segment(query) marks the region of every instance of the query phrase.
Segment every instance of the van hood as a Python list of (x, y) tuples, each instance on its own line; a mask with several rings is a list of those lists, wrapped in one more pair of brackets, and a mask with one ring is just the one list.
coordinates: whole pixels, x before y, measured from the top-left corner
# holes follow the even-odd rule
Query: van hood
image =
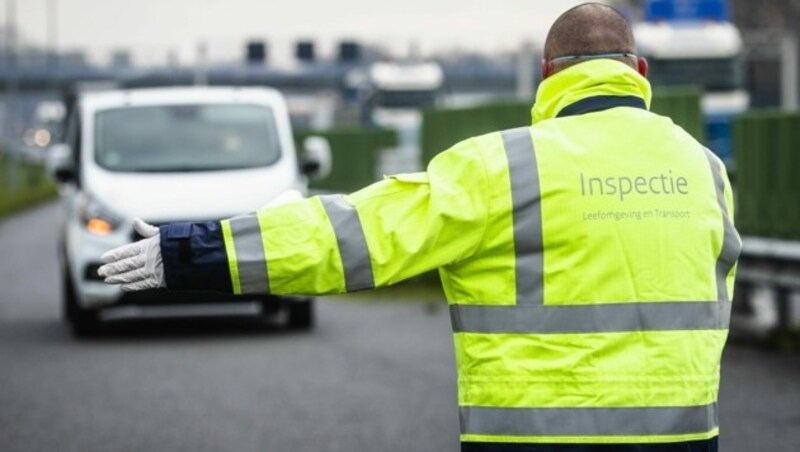
[(265, 168), (238, 170), (182, 173), (126, 173), (94, 172), (86, 179), (86, 191), (95, 199), (112, 212), (128, 218), (136, 216), (153, 223), (161, 223), (179, 221), (199, 221), (225, 218), (253, 211), (265, 205), (284, 192), (291, 189), (300, 189), (297, 172), (279, 171), (271, 167)]

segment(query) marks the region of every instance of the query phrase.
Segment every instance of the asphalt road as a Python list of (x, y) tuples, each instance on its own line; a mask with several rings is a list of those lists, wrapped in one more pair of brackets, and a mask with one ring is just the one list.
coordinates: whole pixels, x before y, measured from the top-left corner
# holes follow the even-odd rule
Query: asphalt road
[[(55, 206), (49, 204), (0, 223), (0, 450), (5, 451), (443, 451), (458, 451), (458, 427), (452, 345), (446, 310), (432, 311), (419, 302), (397, 300), (374, 302), (337, 299), (319, 300), (317, 329), (309, 333), (289, 333), (277, 328), (241, 320), (126, 323), (97, 339), (75, 341), (60, 321), (58, 272), (55, 257)], [(766, 352), (753, 347), (736, 345), (725, 350), (721, 396), (722, 450), (726, 452), (800, 451), (800, 357)]]

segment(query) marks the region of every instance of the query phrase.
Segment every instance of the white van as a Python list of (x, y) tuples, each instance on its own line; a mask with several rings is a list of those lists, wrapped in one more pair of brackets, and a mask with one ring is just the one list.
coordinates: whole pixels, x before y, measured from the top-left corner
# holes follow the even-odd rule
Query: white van
[(318, 137), (306, 140), (303, 159), (297, 157), (285, 101), (278, 91), (264, 88), (185, 87), (110, 91), (80, 94), (68, 120), (65, 143), (53, 148), (49, 165), (59, 186), (64, 209), (59, 228), (59, 250), (63, 282), (63, 313), (76, 334), (93, 332), (99, 321), (131, 316), (146, 317), (255, 313), (284, 315), (293, 328), (310, 328), (314, 319), (312, 299), (263, 296), (258, 298), (210, 293), (170, 293), (160, 292), (124, 294), (118, 288), (104, 283), (97, 273), (102, 253), (138, 239), (131, 224), (134, 216), (156, 225), (179, 221), (199, 221), (219, 219), (250, 212), (294, 191), (306, 194), (308, 177), (324, 177), (330, 168), (330, 153), (326, 141)]

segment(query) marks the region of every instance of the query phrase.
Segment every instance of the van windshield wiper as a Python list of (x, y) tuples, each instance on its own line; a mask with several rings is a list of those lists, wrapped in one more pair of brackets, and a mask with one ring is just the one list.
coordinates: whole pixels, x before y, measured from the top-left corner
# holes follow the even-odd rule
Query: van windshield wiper
[(222, 171), (231, 170), (251, 169), (261, 167), (264, 165), (239, 165), (237, 166), (226, 166), (204, 167), (181, 166), (158, 168), (142, 168), (120, 169), (117, 171), (152, 173), (166, 173), (197, 172)]
[(175, 167), (153, 168), (138, 168), (120, 169), (119, 171), (133, 172), (150, 173), (169, 173), (176, 172), (174, 173), (187, 172), (195, 172), (216, 171), (220, 168), (212, 167), (191, 167), (187, 166), (185, 167), (177, 166)]

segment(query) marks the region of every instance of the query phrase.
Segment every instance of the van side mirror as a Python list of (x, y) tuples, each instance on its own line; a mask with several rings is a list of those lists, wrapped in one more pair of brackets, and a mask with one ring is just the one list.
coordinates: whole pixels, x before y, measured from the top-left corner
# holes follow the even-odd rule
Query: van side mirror
[(72, 151), (69, 145), (62, 143), (52, 145), (48, 150), (46, 161), (46, 165), (48, 172), (54, 180), (61, 184), (70, 183), (76, 181), (76, 172), (72, 160)]
[(326, 138), (318, 136), (309, 136), (303, 142), (304, 151), (301, 160), (301, 170), (303, 174), (312, 179), (322, 179), (326, 177), (330, 174), (332, 167), (332, 161), (330, 145)]
[(57, 168), (53, 173), (53, 178), (59, 183), (64, 184), (73, 182), (76, 178), (75, 171), (71, 168)]

